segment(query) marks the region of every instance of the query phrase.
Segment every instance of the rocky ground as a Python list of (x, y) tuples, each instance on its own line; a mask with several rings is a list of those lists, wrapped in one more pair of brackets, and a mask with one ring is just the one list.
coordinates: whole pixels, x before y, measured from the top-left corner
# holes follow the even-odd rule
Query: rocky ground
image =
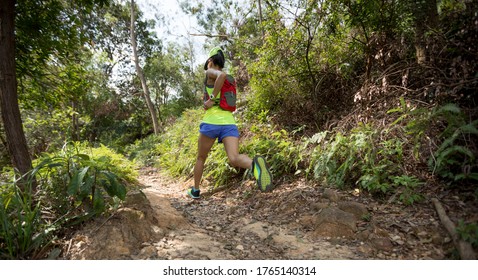
[[(321, 259), (450, 259), (456, 256), (451, 239), (441, 224), (432, 203), (428, 200), (417, 205), (405, 207), (393, 201), (377, 201), (373, 198), (356, 190), (347, 192), (323, 188), (306, 181), (281, 182), (272, 193), (260, 193), (252, 180), (239, 182), (236, 187), (208, 193), (205, 189), (200, 200), (192, 200), (184, 194), (191, 182), (172, 181), (153, 169), (144, 169), (139, 179), (144, 188), (129, 194), (124, 206), (112, 215), (87, 224), (66, 242), (61, 257), (65, 259), (197, 259), (201, 260), (214, 259), (306, 259), (310, 260)], [(461, 199), (456, 197), (444, 202), (444, 206), (459, 203)]]

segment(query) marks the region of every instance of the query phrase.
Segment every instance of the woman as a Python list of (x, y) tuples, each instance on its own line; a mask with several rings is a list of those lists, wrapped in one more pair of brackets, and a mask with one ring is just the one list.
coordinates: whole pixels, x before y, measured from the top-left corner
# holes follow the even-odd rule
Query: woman
[(198, 152), (196, 163), (194, 167), (194, 186), (187, 190), (189, 196), (195, 199), (200, 198), (200, 183), (203, 173), (205, 161), (216, 139), (218, 139), (218, 143), (223, 143), (228, 157), (229, 163), (232, 166), (251, 170), (257, 180), (258, 186), (261, 191), (268, 191), (272, 190), (272, 175), (263, 156), (256, 156), (252, 159), (243, 154), (239, 154), (239, 132), (233, 115), (231, 111), (225, 110), (218, 106), (216, 99), (219, 95), (227, 75), (221, 70), (224, 68), (225, 60), (223, 52), (219, 47), (215, 47), (209, 53), (209, 57), (205, 63), (206, 77), (205, 88), (208, 98), (204, 103), (204, 107), (206, 111), (199, 129)]

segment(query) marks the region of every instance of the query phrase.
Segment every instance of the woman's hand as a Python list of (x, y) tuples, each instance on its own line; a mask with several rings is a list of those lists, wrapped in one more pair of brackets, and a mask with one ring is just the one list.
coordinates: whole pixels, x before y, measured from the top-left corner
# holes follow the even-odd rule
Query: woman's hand
[(204, 103), (204, 109), (206, 110), (210, 108), (215, 104), (214, 100), (210, 99), (209, 99), (205, 102)]

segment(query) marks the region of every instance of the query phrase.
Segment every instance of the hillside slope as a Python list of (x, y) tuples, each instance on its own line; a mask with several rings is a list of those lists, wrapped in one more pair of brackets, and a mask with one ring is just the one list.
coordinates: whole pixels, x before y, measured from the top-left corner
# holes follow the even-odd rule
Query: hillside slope
[[(441, 224), (430, 201), (404, 208), (392, 203), (380, 203), (371, 198), (353, 191), (343, 192), (323, 188), (302, 180), (280, 183), (272, 193), (260, 193), (252, 181), (247, 180), (231, 188), (213, 193), (206, 193), (202, 199), (194, 201), (184, 195), (189, 182), (179, 182), (160, 174), (156, 169), (144, 169), (139, 179), (145, 187), (142, 192), (130, 194), (124, 207), (111, 217), (87, 225), (65, 244), (63, 259), (279, 259), (447, 259), (456, 257), (450, 238)], [(463, 205), (457, 196), (444, 202), (446, 206)]]

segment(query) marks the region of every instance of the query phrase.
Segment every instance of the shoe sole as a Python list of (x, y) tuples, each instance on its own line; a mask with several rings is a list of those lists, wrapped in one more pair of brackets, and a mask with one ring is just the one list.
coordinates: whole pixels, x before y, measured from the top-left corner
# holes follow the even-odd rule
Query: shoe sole
[(254, 161), (255, 167), (253, 168), (259, 168), (259, 178), (257, 178), (257, 182), (260, 190), (263, 192), (268, 192), (272, 190), (273, 189), (272, 182), (272, 175), (269, 170), (268, 166), (263, 156), (256, 156), (253, 161)]

